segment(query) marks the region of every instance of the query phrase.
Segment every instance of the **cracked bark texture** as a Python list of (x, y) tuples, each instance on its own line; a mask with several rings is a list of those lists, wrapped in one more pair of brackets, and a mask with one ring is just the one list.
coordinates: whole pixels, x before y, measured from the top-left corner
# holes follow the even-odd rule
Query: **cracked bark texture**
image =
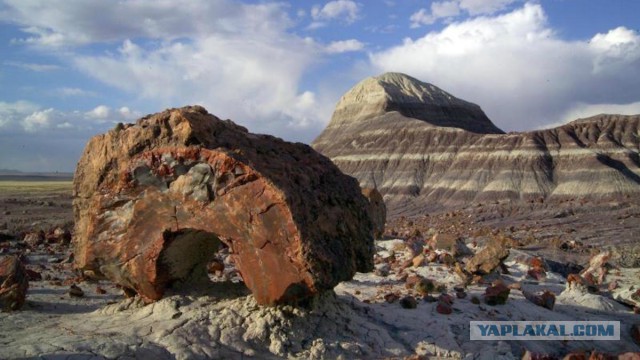
[(96, 136), (89, 141), (78, 164), (74, 179), (75, 254), (77, 267), (87, 274), (108, 278), (127, 288), (133, 289), (147, 302), (161, 299), (166, 288), (176, 281), (206, 276), (204, 266), (222, 241), (231, 248), (234, 260), (246, 284), (260, 304), (288, 303), (298, 301), (335, 286), (338, 282), (351, 279), (356, 271), (370, 271), (373, 266), (372, 222), (367, 211), (368, 201), (361, 193), (356, 180), (343, 174), (331, 161), (304, 144), (286, 142), (271, 136), (254, 134), (228, 120), (222, 121), (198, 106), (169, 110), (142, 118), (135, 124), (119, 125), (108, 133)]

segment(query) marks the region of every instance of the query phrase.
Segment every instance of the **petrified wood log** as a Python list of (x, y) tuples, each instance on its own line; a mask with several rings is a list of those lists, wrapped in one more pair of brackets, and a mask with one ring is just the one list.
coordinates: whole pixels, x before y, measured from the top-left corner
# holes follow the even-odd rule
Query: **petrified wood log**
[(74, 179), (74, 214), (76, 222), (75, 254), (77, 267), (99, 277), (107, 277), (125, 287), (134, 290), (147, 302), (161, 298), (166, 288), (176, 281), (206, 276), (206, 266), (221, 241), (229, 246), (236, 265), (248, 287), (260, 304), (290, 303), (334, 287), (338, 282), (351, 279), (356, 271), (370, 271), (373, 266), (372, 222), (367, 213), (368, 202), (362, 194), (356, 180), (343, 174), (326, 158), (304, 144), (286, 142), (272, 136), (252, 134), (230, 121), (221, 121), (201, 107), (195, 106), (169, 110), (140, 119), (136, 124), (121, 125), (90, 140), (79, 162)]

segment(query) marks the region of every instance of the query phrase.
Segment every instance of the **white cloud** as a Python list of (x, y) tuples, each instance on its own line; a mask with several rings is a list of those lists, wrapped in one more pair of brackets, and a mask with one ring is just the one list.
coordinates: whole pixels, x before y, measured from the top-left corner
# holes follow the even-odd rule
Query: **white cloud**
[(311, 15), (313, 19), (317, 21), (328, 20), (333, 20), (340, 19), (349, 24), (353, 23), (359, 18), (360, 6), (355, 1), (347, 0), (335, 0), (327, 3), (323, 6), (314, 6), (311, 10)]
[[(230, 34), (245, 31), (273, 33), (290, 26), (292, 22), (283, 10), (285, 5), (281, 3), (263, 4), (241, 4), (228, 0), (186, 0), (164, 1), (147, 0), (106, 2), (94, 2), (79, 0), (51, 0), (44, 3), (38, 0), (5, 0), (5, 7), (0, 12), (0, 20), (21, 26), (22, 31), (30, 35), (25, 38), (17, 38), (14, 42), (50, 47), (72, 46), (100, 42), (120, 41), (126, 38), (173, 39), (206, 34)], [(260, 18), (272, 18), (277, 21), (259, 22)]]
[(111, 111), (109, 107), (104, 105), (100, 105), (89, 111), (85, 114), (90, 118), (97, 119), (107, 119), (110, 115)]
[(421, 9), (411, 15), (410, 19), (412, 28), (418, 27), (421, 25), (428, 25), (433, 23), (442, 18), (448, 18), (456, 16), (460, 14), (460, 7), (458, 1), (454, 0), (449, 1), (435, 2), (431, 3), (431, 11), (429, 12), (425, 9)]
[(6, 61), (2, 64), (9, 66), (21, 68), (27, 70), (38, 72), (45, 72), (59, 70), (61, 67), (57, 65), (49, 64), (28, 63), (24, 62)]
[(479, 17), (446, 26), (443, 30), (430, 32), (418, 39), (407, 39), (400, 45), (369, 55), (376, 72), (389, 71), (400, 71), (436, 85), (464, 99), (478, 103), (496, 124), (506, 130), (524, 130), (563, 120), (574, 103), (594, 104), (631, 103), (640, 98), (640, 38), (637, 33), (623, 27), (611, 30), (607, 33), (594, 35), (591, 41), (564, 41), (549, 25), (542, 7), (536, 4), (528, 4), (509, 13), (491, 17)]
[(0, 101), (0, 129), (7, 128), (17, 123), (26, 116), (38, 110), (39, 108), (36, 104), (26, 101), (19, 101), (11, 103), (5, 102)]
[(340, 53), (358, 51), (364, 50), (365, 44), (355, 39), (351, 39), (347, 40), (337, 41), (331, 42), (326, 48), (327, 53)]
[(43, 128), (49, 128), (51, 121), (51, 117), (54, 110), (53, 108), (51, 108), (41, 111), (36, 111), (29, 115), (22, 121), (22, 125), (27, 132), (33, 132)]
[[(65, 46), (63, 55), (72, 67), (101, 82), (123, 91), (150, 107), (159, 109), (194, 104), (203, 105), (214, 114), (237, 121), (254, 131), (267, 132), (291, 138), (290, 126), (307, 124), (306, 133), (293, 135), (295, 140), (309, 141), (324, 124), (323, 111), (305, 115), (307, 120), (298, 120), (290, 107), (310, 90), (298, 88), (303, 74), (327, 52), (323, 45), (288, 32), (295, 23), (288, 16), (289, 7), (282, 3), (244, 4), (228, 0), (179, 0), (168, 2), (149, 0), (125, 1), (112, 3), (90, 2), (75, 0), (54, 0), (44, 3), (33, 0), (8, 0), (8, 5), (0, 18), (21, 25), (30, 38), (20, 40), (54, 51), (46, 46)], [(352, 1), (331, 1), (317, 10), (314, 18), (350, 22), (357, 20), (360, 6)], [(117, 49), (100, 52), (75, 51), (76, 45), (97, 44), (121, 44)], [(333, 51), (354, 49), (358, 43), (334, 44)], [(59, 41), (53, 42), (47, 39), (57, 33)]]
[(471, 16), (484, 15), (490, 15), (505, 9), (518, 0), (448, 0), (444, 1), (439, 1), (431, 3), (430, 10), (422, 8), (411, 15), (410, 19), (412, 28), (416, 28), (422, 25), (430, 25), (442, 19), (449, 20), (460, 15), (464, 12)]

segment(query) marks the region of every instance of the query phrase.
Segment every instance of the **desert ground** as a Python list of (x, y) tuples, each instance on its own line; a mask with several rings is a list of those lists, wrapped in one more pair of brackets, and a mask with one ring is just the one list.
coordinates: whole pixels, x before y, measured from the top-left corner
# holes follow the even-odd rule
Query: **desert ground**
[[(26, 303), (21, 310), (0, 313), (0, 358), (84, 359), (99, 358), (162, 358), (167, 359), (224, 358), (343, 358), (392, 358), (516, 359), (538, 353), (557, 359), (569, 353), (591, 352), (615, 355), (640, 351), (640, 345), (633, 338), (631, 327), (640, 322), (635, 291), (640, 287), (637, 248), (640, 207), (632, 202), (604, 203), (583, 212), (579, 202), (568, 202), (560, 206), (516, 208), (507, 204), (473, 204), (461, 209), (388, 220), (385, 237), (376, 241), (375, 272), (357, 274), (353, 281), (345, 282), (305, 306), (264, 307), (257, 305), (233, 268), (224, 250), (216, 255), (226, 268), (210, 275), (211, 282), (185, 286), (171, 290), (162, 300), (146, 306), (136, 297), (129, 298), (118, 286), (107, 281), (89, 281), (73, 269), (73, 245), (52, 235), (45, 242), (31, 246), (24, 238), (37, 231), (60, 234), (72, 230), (71, 184), (63, 181), (4, 181), (0, 183), (1, 234), (0, 252), (19, 255), (31, 273)], [(621, 341), (469, 341), (470, 320), (525, 320), (616, 320), (621, 322)], [(510, 252), (498, 271), (465, 283), (456, 270), (457, 260), (447, 260), (446, 251), (437, 248), (432, 251), (438, 259), (416, 259), (438, 233), (450, 234), (461, 240), (473, 254), (496, 238), (509, 240)], [(595, 285), (569, 284), (566, 276), (589, 267), (589, 258), (607, 249), (612, 254), (605, 264), (594, 264), (608, 268), (604, 282)], [(505, 304), (489, 305), (486, 290), (499, 282), (511, 290)], [(546, 290), (554, 294), (555, 306), (533, 305), (532, 296)], [(544, 276), (535, 279), (529, 272), (537, 255), (544, 259)], [(410, 283), (425, 279), (432, 281), (435, 289), (425, 290)]]

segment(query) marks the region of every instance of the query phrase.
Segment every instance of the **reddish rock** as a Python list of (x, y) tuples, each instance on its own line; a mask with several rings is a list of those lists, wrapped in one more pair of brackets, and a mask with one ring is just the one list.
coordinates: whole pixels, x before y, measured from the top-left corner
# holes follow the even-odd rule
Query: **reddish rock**
[(640, 346), (640, 324), (635, 324), (633, 325), (632, 325), (630, 330), (630, 334), (634, 342)]
[(72, 236), (70, 231), (64, 229), (59, 227), (51, 230), (45, 235), (47, 243), (55, 243), (70, 244)]
[(589, 360), (616, 360), (617, 358), (617, 356), (610, 354), (604, 353), (597, 351), (593, 351), (590, 355)]
[(402, 308), (409, 309), (414, 309), (417, 307), (417, 303), (416, 299), (412, 296), (404, 296), (399, 302)]
[(499, 267), (503, 260), (507, 258), (509, 254), (509, 251), (501, 240), (494, 238), (492, 238), (485, 247), (472, 257), (466, 265), (465, 270), (469, 273), (482, 275), (491, 273), (495, 269)]
[(452, 308), (451, 304), (441, 301), (440, 300), (436, 306), (436, 311), (440, 314), (447, 315), (452, 313)]
[(387, 303), (393, 303), (399, 299), (399, 297), (397, 294), (393, 293), (389, 293), (385, 295), (384, 298)]
[(24, 266), (16, 256), (2, 256), (0, 259), (0, 311), (7, 311), (18, 310), (24, 305), (28, 288), (28, 278), (26, 270)]
[(74, 284), (73, 283), (70, 287), (68, 292), (71, 297), (84, 297), (84, 292), (81, 288)]
[(42, 276), (41, 273), (38, 272), (30, 269), (25, 269), (26, 274), (29, 281), (38, 281), (42, 280)]
[(554, 360), (558, 359), (557, 357), (549, 354), (537, 353), (530, 352), (529, 350), (526, 350), (524, 355), (523, 355), (521, 360)]
[(625, 353), (622, 353), (618, 355), (617, 360), (640, 360), (640, 352), (629, 352)]
[(102, 295), (106, 294), (107, 292), (106, 290), (99, 286), (97, 286), (96, 289), (96, 293)]
[(485, 301), (487, 304), (492, 306), (505, 304), (508, 298), (510, 293), (510, 289), (502, 282), (497, 282), (492, 286), (486, 288), (485, 293)]
[(369, 203), (368, 209), (369, 215), (373, 223), (373, 234), (374, 238), (378, 239), (382, 238), (385, 229), (386, 219), (386, 207), (382, 196), (378, 190), (374, 188), (363, 188), (362, 193), (367, 199)]
[(45, 242), (45, 235), (44, 231), (41, 230), (37, 232), (31, 232), (24, 235), (23, 241), (24, 243), (33, 248)]
[(534, 269), (529, 269), (527, 272), (527, 276), (535, 280), (540, 281), (546, 278), (546, 273), (543, 269), (537, 268), (532, 268)]
[(212, 260), (214, 261), (209, 262), (207, 266), (207, 270), (209, 274), (217, 274), (215, 273), (224, 271), (225, 266), (223, 262), (216, 260)]
[(580, 352), (575, 352), (567, 354), (564, 358), (563, 356), (563, 360), (587, 360), (587, 354), (584, 352), (578, 351)]
[(412, 266), (415, 267), (419, 267), (423, 265), (425, 260), (425, 256), (421, 254), (419, 255), (418, 255), (412, 259)]
[(550, 310), (553, 310), (555, 304), (556, 298), (555, 294), (547, 290), (540, 294), (532, 293), (526, 291), (522, 291), (525, 298), (536, 305), (546, 308)]
[(289, 143), (267, 135), (255, 135), (229, 121), (220, 120), (200, 106), (169, 110), (140, 119), (137, 123), (118, 127), (89, 141), (78, 164), (74, 179), (75, 252), (77, 268), (112, 280), (138, 293), (147, 303), (161, 298), (167, 285), (187, 277), (206, 277), (206, 265), (214, 254), (220, 240), (230, 248), (233, 259), (246, 284), (260, 304), (292, 303), (332, 288), (341, 281), (350, 280), (357, 271), (367, 272), (373, 269), (372, 222), (367, 211), (368, 203), (355, 179), (345, 175), (329, 160), (306, 145)]
[(532, 269), (538, 269), (547, 270), (547, 268), (546, 264), (542, 258), (540, 257), (532, 257), (528, 262), (529, 267)]
[(422, 279), (422, 277), (418, 275), (408, 275), (405, 281), (405, 285), (406, 289), (413, 289), (418, 282)]

